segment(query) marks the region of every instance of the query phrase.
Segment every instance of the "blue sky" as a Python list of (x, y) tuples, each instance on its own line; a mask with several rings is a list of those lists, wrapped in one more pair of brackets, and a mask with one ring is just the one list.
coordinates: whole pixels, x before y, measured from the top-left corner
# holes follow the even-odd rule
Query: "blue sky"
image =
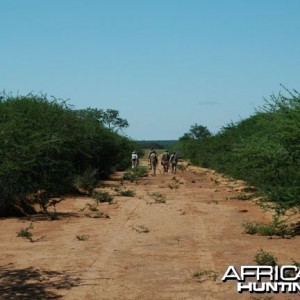
[(300, 1), (294, 0), (97, 0), (0, 0), (0, 35), (1, 39), (0, 54), (0, 89), (15, 95), (24, 95), (29, 93), (53, 95), (57, 98), (66, 99), (77, 109), (90, 107), (104, 109), (111, 108), (119, 110), (120, 116), (127, 119), (130, 126), (125, 132), (129, 137), (139, 140), (164, 139), (177, 139), (190, 129), (191, 125), (197, 123), (205, 126), (215, 134), (225, 125), (249, 117), (273, 92), (276, 96), (282, 89), (280, 83), (290, 89), (299, 89), (300, 69)]

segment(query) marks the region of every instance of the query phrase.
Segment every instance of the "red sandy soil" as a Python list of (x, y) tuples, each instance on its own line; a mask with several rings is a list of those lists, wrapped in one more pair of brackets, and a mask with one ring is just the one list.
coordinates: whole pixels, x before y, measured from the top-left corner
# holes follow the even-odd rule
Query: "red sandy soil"
[[(270, 212), (264, 212), (253, 200), (239, 200), (235, 197), (243, 192), (244, 184), (239, 181), (233, 181), (207, 169), (190, 166), (183, 170), (178, 170), (176, 174), (163, 174), (160, 167), (155, 177), (150, 174), (136, 182), (120, 181), (124, 173), (116, 173), (110, 181), (103, 182), (99, 190), (104, 190), (114, 197), (112, 204), (100, 203), (97, 207), (100, 212), (108, 214), (110, 218), (91, 218), (97, 213), (89, 210), (87, 204), (95, 205), (95, 200), (87, 196), (75, 197), (67, 197), (55, 207), (60, 219), (51, 221), (47, 216), (41, 214), (26, 218), (14, 218), (0, 219), (0, 299), (69, 299), (114, 299), (161, 300), (186, 299), (299, 299), (299, 294), (237, 294), (235, 281), (222, 282), (221, 279), (228, 266), (256, 265), (255, 256), (261, 249), (271, 253), (277, 258), (279, 264), (290, 264), (293, 260), (300, 261), (300, 238), (273, 238), (245, 234), (241, 223), (248, 221), (270, 222), (271, 218)], [(32, 224), (33, 242), (17, 236), (18, 232)], [(131, 190), (135, 192), (135, 197), (118, 196), (118, 190)], [(193, 273), (204, 271), (217, 276), (204, 275), (193, 279)], [(158, 194), (165, 203), (158, 203)]]

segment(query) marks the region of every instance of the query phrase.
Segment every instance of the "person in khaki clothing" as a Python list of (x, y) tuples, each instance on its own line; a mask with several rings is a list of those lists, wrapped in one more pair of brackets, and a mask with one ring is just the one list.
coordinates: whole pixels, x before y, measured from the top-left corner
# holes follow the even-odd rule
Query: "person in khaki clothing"
[(171, 169), (173, 174), (177, 173), (176, 172), (177, 167), (178, 159), (176, 152), (173, 152), (171, 156), (170, 155), (170, 159), (169, 161), (171, 165)]
[(156, 168), (158, 161), (158, 157), (156, 151), (152, 148), (148, 156), (150, 167), (151, 165), (151, 169), (153, 173), (153, 175), (156, 175)]
[(168, 151), (166, 150), (162, 153), (161, 162), (162, 167), (163, 165), (164, 173), (167, 173), (169, 168), (169, 163), (170, 155)]

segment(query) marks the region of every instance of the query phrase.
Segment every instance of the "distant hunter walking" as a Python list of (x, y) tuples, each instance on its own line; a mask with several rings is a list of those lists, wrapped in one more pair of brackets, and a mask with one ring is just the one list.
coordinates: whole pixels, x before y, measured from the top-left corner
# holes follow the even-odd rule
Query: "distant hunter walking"
[(171, 156), (169, 161), (171, 165), (172, 173), (175, 174), (176, 172), (177, 167), (178, 159), (176, 152), (173, 152)]
[(169, 163), (170, 155), (168, 151), (166, 150), (165, 150), (162, 155), (161, 160), (161, 165), (163, 166), (164, 172), (165, 173), (167, 173), (169, 168)]
[(132, 168), (133, 169), (137, 168), (139, 162), (138, 153), (137, 155), (136, 151), (133, 151), (131, 156)]
[(150, 167), (151, 165), (151, 169), (154, 175), (156, 175), (156, 168), (158, 161), (158, 159), (156, 151), (152, 148), (148, 156)]

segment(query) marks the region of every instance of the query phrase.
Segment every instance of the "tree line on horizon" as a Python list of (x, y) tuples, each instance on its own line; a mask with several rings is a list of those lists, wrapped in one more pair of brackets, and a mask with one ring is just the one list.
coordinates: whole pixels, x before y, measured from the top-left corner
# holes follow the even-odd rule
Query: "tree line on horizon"
[(193, 164), (212, 169), (237, 179), (241, 179), (254, 186), (269, 199), (284, 207), (300, 206), (300, 99), (300, 94), (295, 89), (291, 91), (285, 88), (288, 96), (284, 96), (280, 92), (278, 96), (272, 95), (269, 99), (265, 99), (264, 105), (256, 110), (255, 114), (238, 122), (227, 124), (217, 134), (212, 134), (205, 126), (194, 124), (188, 133), (185, 133), (173, 147), (179, 150)]

